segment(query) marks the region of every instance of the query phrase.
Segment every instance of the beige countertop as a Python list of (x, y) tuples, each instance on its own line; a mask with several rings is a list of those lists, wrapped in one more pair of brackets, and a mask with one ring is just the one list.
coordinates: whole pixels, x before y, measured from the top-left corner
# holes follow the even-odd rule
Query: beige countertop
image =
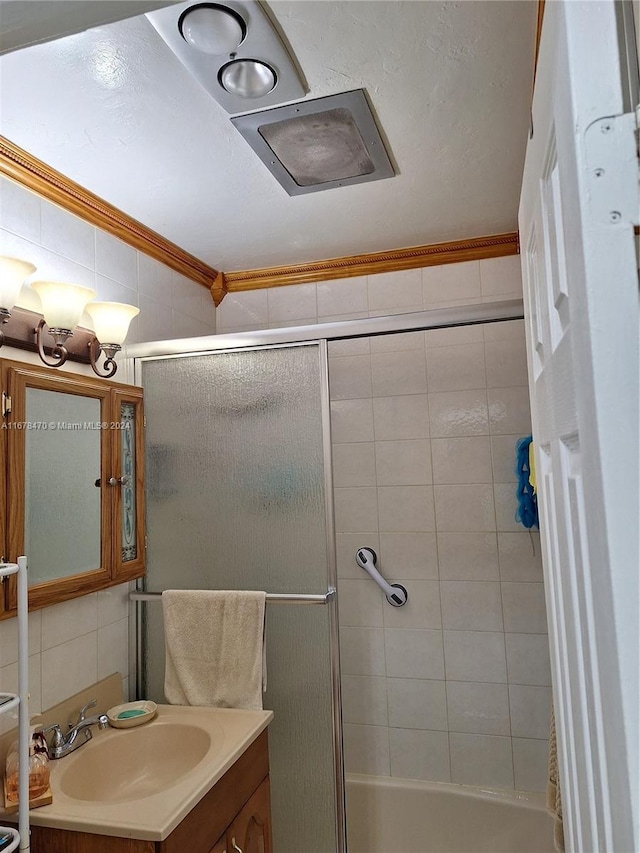
[(36, 825), (142, 840), (164, 840), (197, 803), (220, 779), (273, 719), (273, 712), (159, 705), (156, 717), (143, 725), (129, 729), (94, 730), (93, 739), (65, 758), (50, 762), (53, 804), (30, 811), (31, 822)]

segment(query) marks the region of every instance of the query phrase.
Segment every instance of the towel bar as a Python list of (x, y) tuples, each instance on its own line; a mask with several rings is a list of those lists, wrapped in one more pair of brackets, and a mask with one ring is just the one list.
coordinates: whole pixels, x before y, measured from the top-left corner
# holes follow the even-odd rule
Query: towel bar
[[(325, 605), (334, 599), (336, 592), (335, 588), (331, 588), (324, 594), (278, 594), (266, 593), (266, 603), (291, 604), (304, 604)], [(158, 592), (133, 592), (129, 594), (130, 601), (155, 601), (161, 599), (162, 593)]]

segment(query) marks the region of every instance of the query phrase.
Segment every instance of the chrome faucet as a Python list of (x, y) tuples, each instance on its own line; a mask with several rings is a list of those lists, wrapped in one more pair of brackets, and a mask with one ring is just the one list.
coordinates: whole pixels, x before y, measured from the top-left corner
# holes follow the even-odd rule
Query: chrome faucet
[(96, 706), (98, 700), (94, 699), (81, 708), (78, 721), (74, 724), (69, 724), (69, 730), (64, 734), (59, 724), (55, 724), (45, 729), (44, 733), (52, 731), (53, 735), (48, 748), (49, 759), (59, 759), (69, 754), (93, 738), (91, 726), (97, 725), (100, 731), (108, 727), (108, 717), (104, 714), (89, 717), (85, 716), (88, 709)]

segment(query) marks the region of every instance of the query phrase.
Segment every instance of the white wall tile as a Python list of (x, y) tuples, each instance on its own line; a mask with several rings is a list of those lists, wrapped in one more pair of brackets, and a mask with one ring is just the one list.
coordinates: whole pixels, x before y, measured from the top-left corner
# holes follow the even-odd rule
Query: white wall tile
[(511, 739), (507, 737), (474, 734), (450, 733), (451, 781), (461, 784), (487, 786), (495, 786), (501, 788), (512, 788), (514, 784)]
[(548, 767), (549, 751), (548, 740), (541, 740), (513, 738), (513, 752), (515, 783), (516, 790), (546, 792), (548, 780)]
[(491, 439), (492, 462), (493, 480), (497, 483), (513, 483), (517, 482), (516, 471), (516, 442), (522, 437), (518, 435), (493, 435)]
[(487, 391), (479, 389), (475, 390), (437, 393), (429, 394), (429, 406), (431, 437), (451, 437), (481, 435), (489, 434), (489, 422), (487, 398)]
[(316, 283), (305, 284), (271, 288), (267, 289), (269, 324), (313, 318), (317, 322)]
[(388, 722), (386, 684), (386, 678), (355, 675), (345, 675), (342, 682), (343, 718), (344, 722), (378, 726), (386, 726)]
[(495, 389), (489, 389), (487, 393), (489, 409), (490, 430), (492, 434), (517, 434), (523, 437), (531, 432), (531, 420), (528, 387), (519, 387)]
[(46, 650), (88, 633), (97, 629), (98, 623), (98, 615), (97, 594), (93, 593), (43, 609), (42, 614), (42, 649)]
[(237, 330), (247, 326), (266, 328), (269, 322), (268, 305), (268, 292), (266, 288), (257, 290), (227, 294), (217, 308), (217, 318), (219, 331), (223, 332), (229, 329)]
[(521, 299), (522, 293), (521, 255), (508, 256), (481, 260), (479, 263), (482, 297), (492, 297), (509, 295)]
[(101, 274), (97, 274), (95, 282), (96, 298), (100, 301), (107, 301), (120, 302), (136, 306), (138, 305), (138, 292), (120, 283)]
[[(42, 682), (41, 661), (41, 654), (29, 655), (28, 665), (29, 707), (30, 717), (43, 711), (41, 687)], [(0, 692), (17, 693), (19, 688), (19, 675), (17, 662), (0, 668)], [(5, 712), (0, 718), (0, 735), (16, 727), (18, 723), (18, 708), (13, 712)]]
[(317, 298), (317, 312), (319, 318), (334, 315), (338, 315), (355, 312), (368, 312), (367, 285), (367, 276), (359, 276), (350, 278), (318, 282), (316, 286)]
[(124, 677), (128, 676), (129, 668), (128, 640), (129, 641), (128, 619), (126, 618), (97, 629), (97, 675), (99, 680), (115, 672), (119, 672)]
[(442, 392), (485, 388), (487, 384), (485, 373), (484, 344), (478, 343), (436, 348), (429, 351), (429, 356), (427, 362), (428, 387), (430, 392)]
[(477, 301), (481, 294), (480, 271), (480, 264), (477, 260), (468, 262), (427, 267), (422, 269), (423, 292), (423, 303), (425, 308), (436, 307), (441, 307), (442, 303), (449, 303), (463, 299), (473, 299)]
[(420, 630), (385, 628), (385, 644), (386, 672), (388, 677), (444, 680), (444, 661), (442, 631), (438, 630)]
[(172, 307), (174, 272), (167, 266), (141, 252), (138, 252), (138, 288), (140, 294), (158, 301), (168, 308)]
[(347, 399), (360, 399), (372, 396), (372, 385), (371, 362), (370, 356), (350, 356), (331, 359), (329, 369), (330, 396), (332, 401)]
[(386, 532), (427, 532), (435, 530), (433, 487), (429, 486), (384, 486), (378, 488), (379, 530)]
[(434, 492), (436, 515), (436, 529), (440, 532), (494, 531), (496, 525), (493, 492), (491, 485), (485, 484), (468, 484), (466, 485), (434, 485)]
[(449, 746), (447, 732), (423, 731), (411, 729), (391, 728), (389, 732), (390, 736), (391, 764), (391, 775), (395, 777), (422, 780), (449, 781)]
[(420, 439), (429, 437), (429, 420), (428, 397), (425, 393), (403, 396), (377, 397), (373, 399), (373, 410), (375, 433), (376, 440)]
[(381, 628), (383, 624), (383, 597), (381, 591), (369, 578), (360, 580), (354, 579), (338, 579), (339, 622), (341, 626)]
[(140, 315), (138, 317), (138, 331), (139, 341), (142, 342), (171, 339), (173, 335), (173, 318), (170, 306), (170, 298), (166, 303), (140, 293), (139, 298)]
[(404, 333), (388, 334), (377, 336), (370, 338), (370, 347), (372, 353), (378, 353), (409, 350), (424, 350), (425, 344), (424, 332), (420, 331), (413, 331)]
[(380, 539), (379, 554), (382, 566), (392, 572), (405, 579), (428, 580), (438, 579), (438, 559), (436, 537), (434, 533), (389, 533), (381, 534)]
[(482, 325), (472, 325), (468, 326), (463, 326), (447, 328), (432, 329), (425, 332), (425, 342), (428, 350), (437, 347), (443, 347), (467, 344), (480, 343), (484, 342), (483, 329)]
[(548, 738), (549, 734), (551, 705), (551, 687), (537, 686), (509, 685), (509, 694), (511, 713), (511, 729), (513, 737), (536, 738), (543, 739)]
[(431, 458), (431, 448), (428, 440), (404, 440), (400, 441), (375, 441), (375, 466), (376, 478), (378, 485), (417, 485), (428, 484), (432, 483)]
[[(18, 632), (16, 617), (0, 621), (0, 668), (18, 661)], [(41, 619), (42, 611), (30, 611), (28, 622), (28, 646), (30, 656), (41, 651)]]
[(526, 350), (524, 337), (519, 339), (485, 343), (486, 374), (488, 387), (506, 387), (522, 385), (526, 385), (528, 380)]
[(446, 680), (503, 683), (507, 682), (507, 671), (505, 657), (505, 641), (503, 632), (465, 631), (444, 630), (444, 643), (446, 674)]
[(125, 583), (97, 592), (97, 605), (98, 627), (103, 627), (109, 624), (119, 621), (128, 617), (130, 605), (129, 602), (129, 584)]
[(138, 287), (137, 270), (137, 253), (135, 249), (113, 236), (97, 228), (95, 232), (96, 246), (96, 272), (125, 286), (136, 291)]
[(373, 396), (394, 396), (406, 394), (423, 394), (427, 392), (426, 360), (424, 349), (371, 354), (371, 368)]
[(516, 518), (516, 512), (518, 509), (518, 502), (516, 492), (516, 484), (512, 483), (494, 483), (494, 493), (496, 524), (497, 530), (501, 532), (510, 532), (517, 533), (525, 529), (521, 523)]
[(384, 273), (380, 273), (368, 276), (368, 297), (369, 311), (379, 314), (384, 314), (391, 310), (402, 309), (406, 311), (420, 310), (422, 303), (422, 278), (420, 269)]
[(49, 708), (97, 681), (97, 633), (95, 631), (42, 651), (42, 703), (44, 709)]
[(449, 728), (450, 732), (462, 732), (482, 734), (510, 736), (509, 700), (506, 685), (465, 682), (446, 681)]
[(516, 582), (543, 582), (540, 535), (537, 530), (513, 533), (501, 531), (498, 535), (498, 549), (501, 580)]
[(92, 270), (95, 270), (95, 237), (96, 229), (87, 222), (52, 203), (43, 201), (41, 208), (41, 245), (46, 248)]
[[(391, 607), (386, 602), (383, 611), (383, 618), (385, 627), (432, 629), (438, 629), (442, 627), (439, 587), (438, 581), (421, 581), (415, 580), (410, 582), (396, 573), (392, 577), (392, 582), (400, 582), (408, 590), (408, 599), (405, 605), (401, 607)], [(391, 577), (388, 569), (387, 576)]]
[(365, 443), (333, 444), (333, 478), (335, 487), (349, 487), (368, 486), (376, 484), (376, 457), (373, 442)]
[(527, 634), (515, 634), (507, 633), (505, 637), (508, 672), (509, 683), (526, 685), (551, 686), (549, 642), (547, 635)]
[(369, 398), (365, 399), (331, 400), (331, 430), (332, 440), (336, 443), (359, 442), (373, 441), (374, 433), (373, 401)]
[(389, 741), (389, 731), (386, 726), (382, 727), (366, 726), (345, 723), (343, 727), (343, 738), (345, 762), (345, 768), (347, 772), (381, 776), (390, 776)]
[(0, 182), (0, 226), (26, 239), (36, 243), (40, 243), (40, 212), (41, 202), (40, 197), (7, 178), (1, 177)]
[(500, 597), (500, 584), (491, 582), (468, 582), (442, 581), (441, 586), (441, 598), (443, 621), (444, 628), (451, 630), (474, 631), (503, 631), (502, 612)]
[(484, 324), (483, 329), (483, 335), (485, 342), (493, 342), (503, 340), (525, 340), (525, 329), (524, 320), (511, 320)]
[(328, 352), (329, 358), (353, 355), (368, 355), (370, 352), (370, 338), (355, 338), (344, 340), (333, 340), (328, 342)]
[(364, 488), (339, 488), (334, 490), (335, 520), (336, 533), (378, 532), (377, 511), (377, 499), (376, 488)]
[(343, 674), (359, 675), (382, 676), (386, 675), (384, 644), (384, 633), (382, 628), (376, 628), (340, 626), (340, 650), (341, 670)]
[(202, 295), (204, 288), (199, 284), (174, 271), (172, 277), (172, 293), (171, 291), (172, 306), (175, 311), (197, 320), (201, 320), (202, 308)]
[(467, 580), (471, 581), (488, 580), (499, 580), (498, 555), (495, 534), (475, 532), (469, 533), (453, 533), (439, 532), (437, 536), (440, 577), (443, 580)]
[(488, 436), (474, 436), (457, 438), (433, 439), (431, 445), (433, 464), (433, 478), (435, 484), (461, 484), (488, 483), (492, 482), (491, 450)]
[(543, 634), (547, 632), (546, 610), (543, 583), (506, 583), (501, 583), (505, 627), (505, 631), (511, 633), (524, 633)]
[(442, 731), (447, 731), (447, 707), (445, 685), (445, 681), (390, 678), (386, 680), (388, 697), (389, 726), (397, 728), (424, 729)]

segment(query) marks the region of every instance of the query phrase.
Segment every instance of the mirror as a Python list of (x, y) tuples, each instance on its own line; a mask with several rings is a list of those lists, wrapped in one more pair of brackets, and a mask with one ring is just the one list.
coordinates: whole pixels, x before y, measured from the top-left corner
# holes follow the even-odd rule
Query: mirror
[(101, 517), (100, 506), (100, 489), (95, 482), (100, 480), (100, 400), (56, 391), (26, 388), (26, 424), (34, 427), (25, 431), (25, 550), (29, 560), (29, 580), (31, 585), (100, 568)]
[[(5, 416), (0, 444), (0, 462), (6, 457), (5, 479), (0, 478), (0, 534), (6, 511), (7, 530), (2, 538), (4, 555), (11, 561), (26, 553), (29, 567), (29, 605), (31, 609), (50, 605), (144, 575), (143, 426), (142, 389), (107, 381), (0, 359)], [(15, 608), (15, 584), (8, 584), (4, 597), (0, 596), (0, 612)]]

